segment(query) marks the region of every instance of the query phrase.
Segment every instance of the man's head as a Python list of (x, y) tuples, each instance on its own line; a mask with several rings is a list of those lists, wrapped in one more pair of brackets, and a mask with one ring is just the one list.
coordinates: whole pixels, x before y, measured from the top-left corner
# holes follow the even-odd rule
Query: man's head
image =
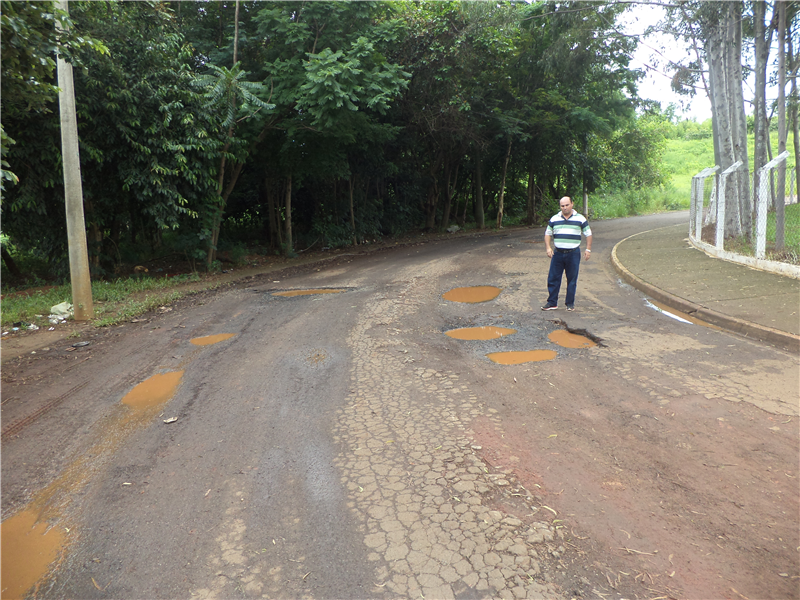
[(569, 218), (573, 212), (573, 203), (570, 197), (566, 196), (560, 199), (559, 204), (562, 214), (565, 218)]

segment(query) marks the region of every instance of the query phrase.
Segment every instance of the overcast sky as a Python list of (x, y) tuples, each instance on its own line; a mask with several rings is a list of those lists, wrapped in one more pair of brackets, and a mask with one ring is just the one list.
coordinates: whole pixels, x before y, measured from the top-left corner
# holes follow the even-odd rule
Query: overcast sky
[[(670, 103), (674, 103), (679, 107), (678, 114), (687, 119), (694, 119), (700, 122), (711, 118), (711, 105), (704, 91), (700, 91), (691, 99), (673, 92), (670, 85), (672, 73), (665, 68), (666, 57), (677, 62), (689, 57), (689, 50), (683, 47), (670, 36), (658, 34), (646, 38), (642, 37), (637, 50), (631, 61), (631, 68), (647, 70), (647, 76), (639, 85), (639, 95), (643, 98), (660, 101), (663, 110), (667, 108)], [(627, 13), (626, 34), (641, 35), (648, 26), (657, 24), (661, 17), (663, 9), (658, 6), (649, 6), (636, 4)]]

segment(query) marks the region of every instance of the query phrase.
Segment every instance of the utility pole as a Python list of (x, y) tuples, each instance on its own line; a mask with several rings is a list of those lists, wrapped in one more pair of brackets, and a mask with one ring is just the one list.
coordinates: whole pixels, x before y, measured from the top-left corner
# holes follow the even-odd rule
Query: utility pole
[[(57, 56), (57, 69), (63, 170), (67, 227), (71, 285), (75, 320), (81, 321), (93, 318), (93, 305), (84, 216), (77, 126), (72, 65), (64, 60), (62, 56)], [(68, 14), (68, 0), (57, 0), (57, 7)]]

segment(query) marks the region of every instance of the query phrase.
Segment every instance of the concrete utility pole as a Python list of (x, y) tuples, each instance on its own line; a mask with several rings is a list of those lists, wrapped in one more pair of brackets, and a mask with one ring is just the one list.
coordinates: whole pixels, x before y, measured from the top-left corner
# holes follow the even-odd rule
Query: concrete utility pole
[[(59, 101), (65, 198), (72, 297), (74, 308), (74, 319), (79, 320), (87, 320), (93, 318), (93, 305), (83, 206), (82, 190), (72, 65), (58, 55), (57, 60), (57, 73), (59, 89)], [(68, 0), (57, 0), (57, 7), (68, 14)]]

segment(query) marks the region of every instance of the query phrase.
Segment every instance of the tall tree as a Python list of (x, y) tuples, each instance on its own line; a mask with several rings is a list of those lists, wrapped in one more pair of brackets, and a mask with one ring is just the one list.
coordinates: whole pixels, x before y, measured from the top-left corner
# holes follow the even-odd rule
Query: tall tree
[(669, 11), (672, 30), (675, 34), (689, 40), (697, 51), (697, 61), (690, 68), (678, 66), (678, 72), (672, 86), (680, 89), (684, 83), (695, 81), (703, 74), (703, 60), (708, 64), (708, 94), (711, 102), (715, 161), (722, 171), (738, 161), (742, 161), (742, 168), (737, 173), (737, 183), (726, 187), (727, 198), (724, 231), (725, 236), (749, 235), (752, 228), (752, 202), (749, 189), (749, 170), (746, 119), (744, 109), (742, 61), (742, 26), (744, 5), (740, 0), (721, 3), (687, 2)]

